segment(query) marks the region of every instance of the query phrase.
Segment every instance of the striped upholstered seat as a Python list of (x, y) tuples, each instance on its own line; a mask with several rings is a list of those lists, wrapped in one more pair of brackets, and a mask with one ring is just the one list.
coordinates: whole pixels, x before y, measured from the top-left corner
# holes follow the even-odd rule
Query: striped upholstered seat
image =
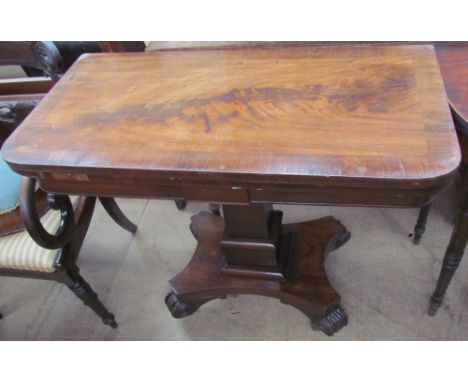
[[(46, 272), (53, 272), (56, 270), (54, 265), (61, 249), (53, 250), (49, 250), (37, 245), (25, 230), (21, 232), (0, 237), (0, 268)], [(49, 210), (41, 219), (44, 228), (51, 233), (57, 232), (60, 222), (60, 211)], [(78, 197), (71, 197), (73, 205), (77, 205)]]

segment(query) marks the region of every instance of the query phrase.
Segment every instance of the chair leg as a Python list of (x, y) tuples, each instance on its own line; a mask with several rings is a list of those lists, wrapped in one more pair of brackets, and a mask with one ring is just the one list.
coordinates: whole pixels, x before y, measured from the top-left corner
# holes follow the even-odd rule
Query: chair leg
[(441, 305), (444, 296), (453, 276), (461, 261), (468, 241), (468, 194), (465, 190), (465, 199), (462, 212), (459, 215), (452, 233), (450, 241), (445, 254), (442, 267), (437, 284), (436, 288), (430, 300), (428, 314), (434, 316)]
[(429, 213), (432, 205), (432, 203), (424, 206), (420, 209), (418, 219), (414, 229), (414, 235), (413, 244), (418, 245), (420, 241), (422, 236), (425, 231), (427, 219)]
[(175, 199), (175, 203), (178, 210), (184, 210), (187, 204), (187, 202), (183, 199)]
[(103, 197), (98, 198), (106, 211), (114, 221), (120, 226), (131, 233), (135, 233), (137, 230), (137, 226), (130, 221), (124, 214), (117, 204), (113, 198)]
[(220, 204), (209, 203), (209, 209), (211, 213), (215, 215), (220, 216)]
[(72, 275), (68, 275), (70, 278), (68, 282), (67, 281), (67, 286), (84, 304), (88, 306), (101, 318), (103, 323), (110, 326), (115, 329), (118, 325), (113, 314), (109, 312), (98, 298), (97, 294), (93, 290), (89, 284), (84, 280), (78, 272), (74, 272)]
[(0, 319), (3, 319), (3, 315), (4, 314), (0, 313)]

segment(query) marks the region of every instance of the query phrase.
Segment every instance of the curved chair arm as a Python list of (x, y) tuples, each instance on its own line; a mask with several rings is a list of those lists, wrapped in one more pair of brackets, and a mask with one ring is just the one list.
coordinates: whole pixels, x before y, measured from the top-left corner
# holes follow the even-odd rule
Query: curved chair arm
[(20, 65), (26, 68), (33, 68), (42, 71), (46, 77), (50, 77), (54, 82), (58, 81), (63, 70), (63, 60), (58, 49), (54, 43), (49, 41), (2, 41), (0, 44), (0, 65)]
[(28, 233), (35, 242), (42, 247), (49, 249), (60, 249), (72, 240), (75, 230), (74, 213), (72, 204), (68, 196), (48, 194), (48, 203), (51, 208), (55, 210), (60, 210), (61, 218), (59, 228), (55, 234), (49, 233), (43, 226), (40, 220), (35, 203), (34, 195), (36, 186), (36, 180), (32, 178), (23, 178), (20, 191), (20, 196), (19, 200), (21, 217)]
[(46, 77), (50, 77), (52, 81), (57, 82), (62, 75), (58, 74), (63, 72), (63, 63), (62, 58), (59, 51), (54, 43), (49, 41), (34, 41), (32, 44), (32, 50), (34, 55), (36, 59), (37, 65), (39, 69), (43, 70)]

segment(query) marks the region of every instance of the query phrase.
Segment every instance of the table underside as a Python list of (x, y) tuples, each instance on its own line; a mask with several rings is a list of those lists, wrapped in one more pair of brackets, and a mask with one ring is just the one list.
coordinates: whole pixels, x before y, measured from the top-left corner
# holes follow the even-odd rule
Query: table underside
[(419, 207), (430, 203), (444, 187), (450, 184), (456, 175), (456, 170), (441, 178), (409, 181), (394, 179), (336, 178), (281, 178), (253, 175), (219, 177), (200, 174), (193, 176), (179, 173), (161, 174), (157, 176), (148, 176), (136, 173), (132, 176), (86, 173), (81, 174), (61, 173), (52, 173), (39, 171), (22, 173), (26, 176), (37, 177), (42, 188), (52, 193), (139, 198), (179, 199), (226, 204), (275, 203), (317, 204), (340, 205), (403, 207)]

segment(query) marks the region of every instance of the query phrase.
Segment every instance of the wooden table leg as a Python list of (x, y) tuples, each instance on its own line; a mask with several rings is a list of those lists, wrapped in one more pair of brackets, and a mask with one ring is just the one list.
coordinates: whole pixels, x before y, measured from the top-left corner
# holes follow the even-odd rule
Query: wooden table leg
[(443, 298), (452, 278), (462, 259), (468, 240), (468, 188), (465, 181), (464, 188), (464, 202), (462, 210), (458, 217), (454, 227), (450, 241), (445, 254), (442, 267), (437, 284), (436, 288), (431, 298), (428, 313), (429, 315), (434, 316), (441, 305)]
[(178, 210), (184, 210), (187, 204), (187, 202), (185, 200), (181, 199), (175, 199), (175, 203)]
[(292, 224), (282, 225), (282, 212), (273, 210), (269, 204), (254, 204), (249, 206), (223, 206), (223, 217), (204, 211), (192, 217), (191, 229), (198, 241), (197, 248), (190, 262), (182, 272), (170, 281), (172, 291), (166, 298), (166, 303), (170, 311), (175, 318), (185, 317), (193, 313), (203, 304), (213, 299), (221, 298), (229, 294), (252, 294), (274, 297), (299, 309), (311, 319), (313, 329), (322, 331), (330, 336), (347, 324), (347, 317), (340, 305), (340, 297), (327, 279), (324, 266), (325, 255), (344, 244), (351, 235), (342, 224), (332, 217)]
[(415, 225), (413, 243), (417, 246), (420, 242), (421, 238), (425, 231), (427, 219), (432, 205), (432, 203), (431, 203), (424, 206), (420, 209), (417, 221), (417, 224)]

